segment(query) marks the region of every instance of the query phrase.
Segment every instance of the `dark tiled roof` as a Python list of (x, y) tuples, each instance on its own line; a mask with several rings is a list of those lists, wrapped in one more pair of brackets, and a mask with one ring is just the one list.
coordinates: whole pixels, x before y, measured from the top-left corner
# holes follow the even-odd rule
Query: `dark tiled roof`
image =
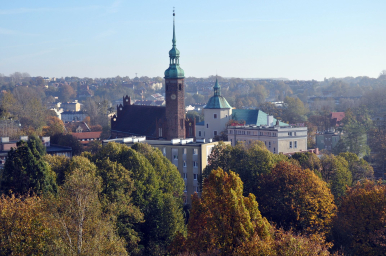
[(165, 118), (166, 108), (157, 106), (133, 105), (125, 106), (125, 109), (118, 115), (115, 124), (111, 127), (112, 131), (124, 132), (129, 134), (136, 135), (140, 135), (149, 137), (153, 137), (156, 131), (156, 126), (157, 120)]

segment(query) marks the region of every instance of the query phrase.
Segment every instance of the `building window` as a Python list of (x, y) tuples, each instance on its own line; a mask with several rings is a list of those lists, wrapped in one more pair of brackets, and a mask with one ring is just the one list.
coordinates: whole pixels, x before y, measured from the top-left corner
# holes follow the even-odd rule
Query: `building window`
[(182, 90), (182, 86), (183, 85), (179, 84), (179, 90)]
[(214, 114), (214, 119), (217, 119), (217, 114)]
[(159, 137), (162, 137), (162, 128), (159, 128)]
[(183, 154), (187, 155), (185, 154), (187, 154), (187, 149), (185, 147), (183, 150)]
[(182, 119), (180, 119), (180, 124), (181, 128), (183, 128), (183, 124), (184, 120)]
[(217, 131), (214, 131), (214, 136), (217, 136)]
[(276, 148), (274, 146), (273, 150), (273, 153), (276, 153)]
[(184, 193), (185, 192), (187, 192), (187, 186), (185, 185)]
[(185, 160), (183, 163), (183, 167), (187, 167), (186, 162)]
[(178, 160), (178, 155), (173, 155), (173, 158), (174, 160)]
[(199, 131), (198, 134), (199, 137), (201, 137), (201, 131)]
[(294, 132), (294, 136), (296, 136), (296, 132)]
[(292, 142), (289, 142), (289, 148), (292, 148)]
[(165, 148), (164, 146), (162, 151), (165, 156), (166, 154), (166, 146)]
[(288, 136), (292, 136), (292, 132), (288, 132)]
[(195, 156), (196, 155), (198, 154), (198, 149), (194, 149), (193, 151)]
[(199, 190), (199, 186), (196, 186), (195, 188), (195, 192), (201, 192)]
[(183, 173), (183, 179), (187, 179), (187, 173)]
[(297, 148), (297, 141), (294, 141), (294, 148)]
[(208, 123), (207, 125), (207, 129), (209, 127)]
[(198, 176), (198, 174), (193, 174), (194, 181), (195, 180), (197, 180)]
[(271, 142), (269, 142), (269, 148), (271, 148)]
[(193, 167), (198, 167), (198, 162), (197, 161), (193, 161)]

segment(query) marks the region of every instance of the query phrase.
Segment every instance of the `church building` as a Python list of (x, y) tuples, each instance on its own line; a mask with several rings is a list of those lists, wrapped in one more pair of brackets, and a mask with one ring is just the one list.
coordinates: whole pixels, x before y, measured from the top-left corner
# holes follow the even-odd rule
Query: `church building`
[[(270, 125), (276, 123), (276, 119), (272, 117), (271, 123), (267, 123), (268, 118), (268, 114), (258, 109), (233, 109), (227, 101), (225, 97), (221, 96), (221, 88), (219, 84), (217, 77), (215, 84), (213, 88), (214, 94), (209, 100), (203, 110), (204, 117), (204, 121), (200, 122), (196, 124), (196, 139), (203, 139), (208, 140), (212, 139), (216, 136), (221, 134), (222, 132), (227, 133), (227, 128), (230, 120), (238, 121), (247, 125), (260, 126), (265, 125), (263, 126)], [(289, 125), (280, 121), (278, 123), (282, 126), (287, 126)]]
[(164, 139), (169, 140), (178, 138), (182, 139), (195, 137), (195, 119), (187, 119), (185, 113), (185, 97), (184, 93), (185, 89), (184, 75), (184, 71), (180, 66), (179, 62), (180, 52), (176, 47), (175, 18), (175, 14), (173, 11), (173, 31), (172, 48), (169, 52), (169, 67), (165, 72), (165, 96), (166, 106), (154, 106), (132, 105), (130, 97), (127, 96), (123, 97), (123, 104), (117, 105), (117, 113), (111, 118), (111, 138), (120, 138), (132, 136), (145, 136), (149, 139)]

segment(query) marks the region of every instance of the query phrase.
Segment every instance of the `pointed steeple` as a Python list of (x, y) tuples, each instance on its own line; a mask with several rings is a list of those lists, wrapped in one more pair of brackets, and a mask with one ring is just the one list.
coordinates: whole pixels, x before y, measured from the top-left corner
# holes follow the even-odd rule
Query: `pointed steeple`
[(214, 90), (214, 96), (221, 96), (221, 87), (219, 85), (218, 80), (216, 75), (216, 80), (215, 84), (213, 88)]
[(173, 8), (173, 33), (172, 46), (175, 47), (176, 47), (176, 43), (175, 28), (175, 12)]
[(176, 42), (175, 23), (175, 12), (173, 9), (173, 31), (172, 48), (169, 52), (169, 56), (170, 60), (169, 67), (165, 72), (165, 78), (182, 78), (184, 77), (184, 73), (183, 69), (180, 68), (179, 63), (180, 52), (176, 47)]

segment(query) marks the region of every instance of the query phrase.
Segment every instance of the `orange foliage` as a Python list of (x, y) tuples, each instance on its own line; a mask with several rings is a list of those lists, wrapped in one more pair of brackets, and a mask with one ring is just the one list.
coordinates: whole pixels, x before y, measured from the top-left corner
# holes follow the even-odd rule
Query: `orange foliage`
[(279, 162), (270, 174), (261, 175), (258, 186), (257, 199), (260, 205), (260, 209), (263, 215), (280, 226), (287, 230), (294, 229), (305, 234), (312, 234), (317, 233), (323, 235), (327, 234), (331, 227), (332, 221), (336, 212), (336, 207), (334, 203), (334, 198), (326, 183), (308, 169), (303, 170), (298, 166), (293, 165), (287, 162)]
[(386, 251), (386, 185), (377, 182), (366, 180), (362, 183), (359, 183), (355, 186), (347, 190), (347, 194), (343, 197), (339, 209), (339, 213), (335, 223), (335, 228), (334, 237), (338, 244), (343, 247), (348, 254), (357, 255), (385, 255)]

